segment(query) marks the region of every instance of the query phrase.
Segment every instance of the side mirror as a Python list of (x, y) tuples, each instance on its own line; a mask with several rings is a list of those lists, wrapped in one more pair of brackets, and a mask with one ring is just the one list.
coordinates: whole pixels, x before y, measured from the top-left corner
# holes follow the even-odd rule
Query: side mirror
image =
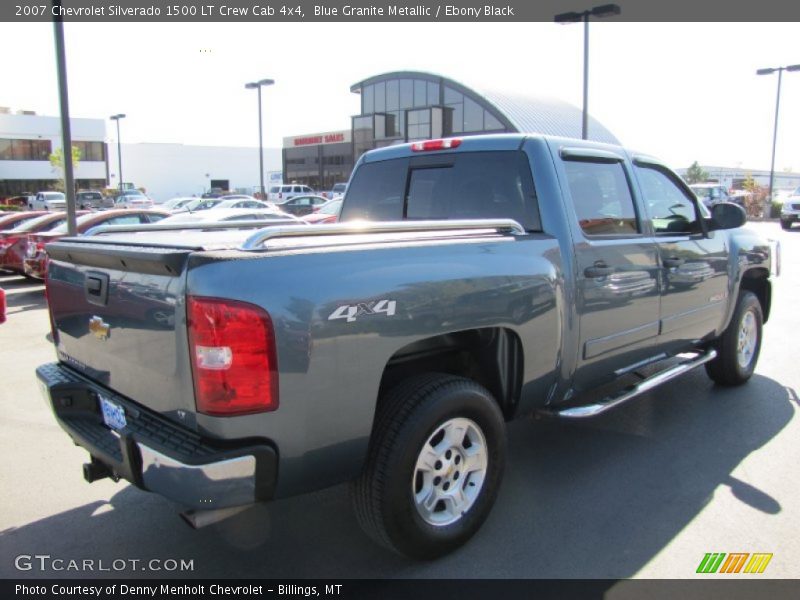
[(743, 208), (736, 204), (729, 202), (720, 202), (713, 205), (710, 210), (711, 214), (712, 228), (720, 230), (733, 229), (743, 226), (747, 222), (747, 217)]

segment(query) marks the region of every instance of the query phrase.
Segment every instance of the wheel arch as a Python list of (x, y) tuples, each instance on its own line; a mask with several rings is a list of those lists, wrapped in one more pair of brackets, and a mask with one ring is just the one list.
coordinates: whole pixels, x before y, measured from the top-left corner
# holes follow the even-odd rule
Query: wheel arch
[(765, 268), (759, 267), (750, 269), (743, 273), (739, 288), (739, 292), (746, 291), (750, 291), (758, 298), (763, 314), (763, 323), (767, 322), (770, 314), (772, 293), (771, 288), (771, 282), (769, 278), (769, 271)]
[(494, 397), (507, 421), (514, 416), (521, 392), (524, 361), (522, 344), (518, 335), (511, 328), (493, 327), (467, 330), (439, 335), (416, 341), (401, 348), (389, 359), (382, 374), (376, 410), (376, 415), (380, 412), (382, 399), (389, 390), (405, 379), (426, 372), (439, 372), (468, 378), (484, 386)]

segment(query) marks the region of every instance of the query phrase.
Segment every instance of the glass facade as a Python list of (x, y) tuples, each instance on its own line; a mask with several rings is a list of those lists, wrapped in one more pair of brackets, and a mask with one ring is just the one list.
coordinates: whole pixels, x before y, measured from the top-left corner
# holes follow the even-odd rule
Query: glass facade
[(284, 148), (283, 153), (283, 177), (285, 183), (296, 183), (309, 186), (316, 191), (331, 190), (334, 184), (347, 181), (353, 166), (352, 155), (352, 146), (350, 142), (306, 145), (298, 147)]
[(445, 78), (419, 73), (393, 73), (372, 78), (354, 86), (350, 90), (361, 95), (361, 114), (352, 117), (353, 150), (354, 162), (365, 151), (390, 144), (453, 135), (509, 132), (514, 130), (503, 123), (503, 117), (496, 109), (475, 93)]
[(360, 114), (351, 117), (351, 142), (334, 144), (326, 143), (310, 144), (300, 147), (285, 145), (283, 152), (283, 176), (285, 184), (295, 182), (308, 185), (317, 190), (329, 190), (334, 183), (347, 181), (357, 159), (365, 152), (372, 149), (409, 141), (451, 136), (487, 133), (500, 133), (516, 131), (501, 112), (478, 94), (448, 79), (430, 74), (411, 72), (401, 72), (376, 76), (353, 86), (350, 91), (360, 94)]
[[(45, 191), (54, 190), (59, 181), (54, 179), (4, 179), (0, 181), (0, 198), (4, 198), (23, 195), (33, 195), (40, 191)], [(76, 182), (76, 189), (81, 190), (99, 190), (105, 188), (107, 184), (104, 179), (78, 179)]]

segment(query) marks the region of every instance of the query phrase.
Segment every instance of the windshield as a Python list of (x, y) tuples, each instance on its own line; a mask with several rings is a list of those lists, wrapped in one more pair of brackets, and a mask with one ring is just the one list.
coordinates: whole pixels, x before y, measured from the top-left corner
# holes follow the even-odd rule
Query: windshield
[(55, 192), (51, 192), (47, 193), (43, 193), (43, 198), (46, 200), (64, 200), (65, 198), (64, 194), (63, 193)]
[(346, 189), (346, 185), (348, 185), (344, 183), (334, 184), (332, 191), (335, 192), (344, 192)]
[[(81, 225), (82, 225), (90, 221), (94, 218), (97, 218), (97, 213), (90, 213), (78, 217), (76, 220), (76, 225), (79, 229)], [(64, 234), (68, 232), (68, 225), (66, 222), (51, 230), (55, 233)]]

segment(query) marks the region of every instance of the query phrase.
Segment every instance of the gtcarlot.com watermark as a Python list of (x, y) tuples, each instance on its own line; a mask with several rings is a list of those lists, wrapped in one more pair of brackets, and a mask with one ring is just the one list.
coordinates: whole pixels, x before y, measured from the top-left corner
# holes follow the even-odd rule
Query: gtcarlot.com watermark
[(15, 557), (14, 566), (19, 571), (50, 572), (125, 572), (129, 571), (160, 572), (189, 572), (194, 571), (194, 560), (165, 558), (139, 559), (135, 558), (93, 559), (88, 558), (72, 559), (52, 556), (48, 554), (20, 554)]

